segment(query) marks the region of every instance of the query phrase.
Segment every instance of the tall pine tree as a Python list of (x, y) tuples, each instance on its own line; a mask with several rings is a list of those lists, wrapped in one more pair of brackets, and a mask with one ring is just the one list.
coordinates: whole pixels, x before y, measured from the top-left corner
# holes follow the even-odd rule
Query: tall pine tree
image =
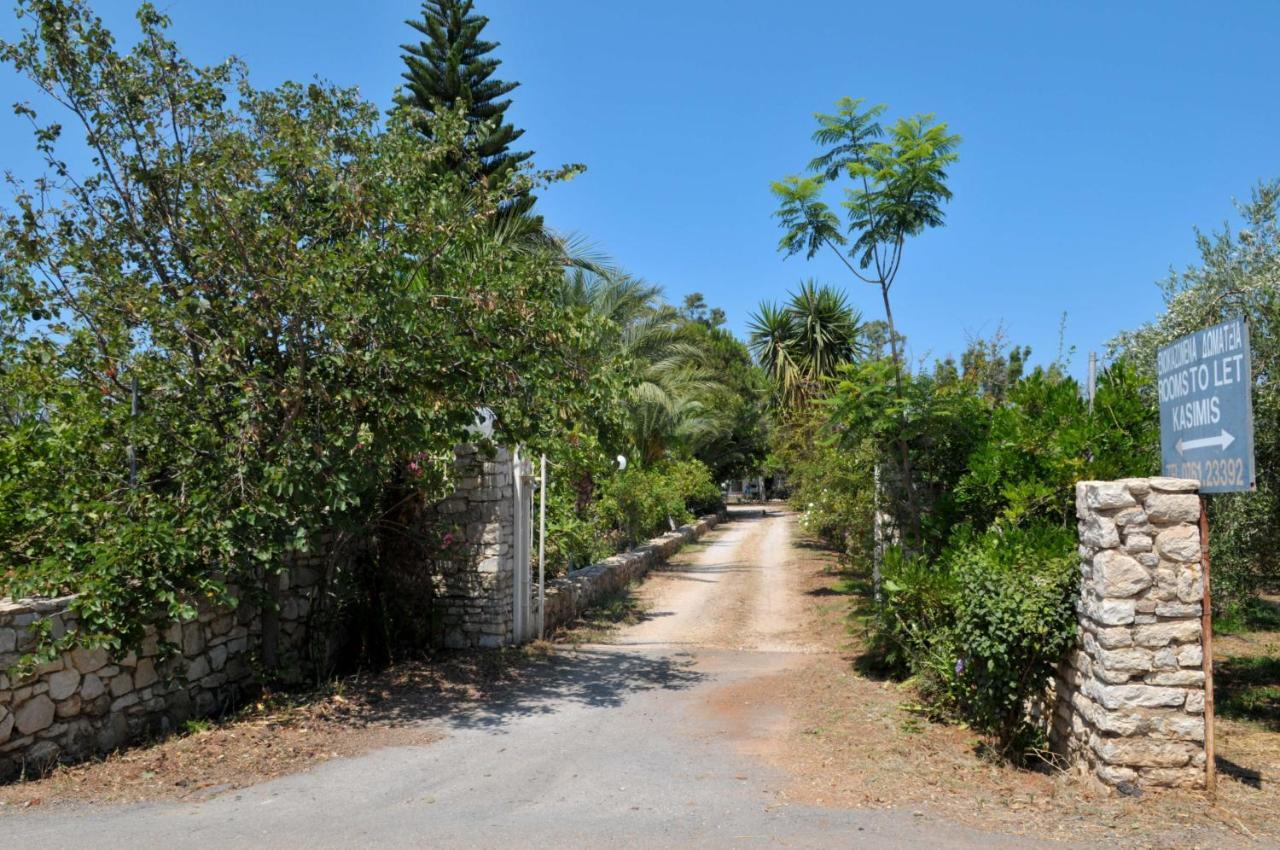
[[(492, 76), (501, 62), (489, 55), (499, 45), (479, 38), (489, 18), (475, 13), (472, 0), (424, 0), (422, 19), (406, 21), (425, 38), (417, 44), (403, 44), (406, 88), (399, 98), (399, 104), (423, 111), (424, 118), (420, 125), (423, 134), (431, 138), (431, 126), (427, 119), (438, 111), (456, 109), (463, 105), (471, 131), (471, 139), (481, 164), (473, 179), (493, 184), (500, 181), (533, 154), (526, 151), (512, 152), (509, 147), (525, 132), (504, 121), (505, 112), (512, 100), (503, 98), (520, 84), (496, 79)], [(534, 202), (532, 196), (524, 196), (512, 202), (504, 212), (517, 215), (525, 215)]]

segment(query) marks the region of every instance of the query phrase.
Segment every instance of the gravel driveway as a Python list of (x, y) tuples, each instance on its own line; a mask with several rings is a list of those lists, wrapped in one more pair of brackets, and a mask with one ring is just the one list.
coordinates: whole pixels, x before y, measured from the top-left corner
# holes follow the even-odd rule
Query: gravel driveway
[(774, 511), (763, 517), (758, 510), (740, 512), (679, 566), (654, 574), (640, 591), (650, 607), (647, 620), (622, 631), (614, 644), (562, 652), (538, 683), (486, 706), (434, 721), (447, 735), (430, 746), (388, 748), (196, 803), (162, 803), (34, 809), (0, 818), (4, 847), (245, 847), (735, 847), (984, 848), (1060, 847), (951, 826), (926, 813), (897, 810), (830, 809), (789, 804), (781, 792), (789, 780), (735, 744), (749, 724), (748, 737), (768, 740), (771, 718), (728, 710), (714, 695), (753, 678), (774, 674), (812, 650), (795, 628), (797, 607), (804, 603), (787, 572), (792, 516)]

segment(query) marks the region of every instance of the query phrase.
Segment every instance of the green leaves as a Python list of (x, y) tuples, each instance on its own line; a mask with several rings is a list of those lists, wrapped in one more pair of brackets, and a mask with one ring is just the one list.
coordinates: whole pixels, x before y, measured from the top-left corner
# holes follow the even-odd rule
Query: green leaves
[(780, 201), (780, 207), (773, 215), (780, 220), (785, 232), (779, 243), (779, 249), (789, 256), (803, 251), (807, 258), (811, 258), (824, 247), (843, 246), (847, 241), (840, 229), (839, 218), (820, 197), (824, 184), (821, 179), (813, 177), (802, 177), (791, 175), (780, 181), (771, 183), (771, 190)]
[(784, 307), (769, 303), (761, 303), (759, 311), (751, 316), (749, 345), (757, 360), (774, 383), (780, 404), (792, 408), (819, 391), (824, 383), (835, 375), (839, 367), (856, 359), (866, 352), (861, 314), (850, 307), (844, 293), (810, 280), (802, 283)]
[[(595, 408), (593, 328), (584, 315), (563, 305), (560, 254), (509, 245), (494, 236), (493, 220), (531, 179), (514, 173), (480, 187), (440, 163), (480, 156), (460, 114), (441, 114), (427, 143), (403, 114), (381, 123), (381, 111), (350, 90), (315, 83), (254, 90), (237, 63), (198, 68), (180, 56), (160, 16), (143, 7), (143, 39), (124, 53), (83, 3), (34, 0), (23, 5), (40, 23), (2, 51), (8, 62), (67, 114), (63, 138), (75, 127), (92, 149), (92, 165), (72, 181), (39, 181), (18, 193), (0, 223), (0, 491), (0, 595), (76, 592), (86, 641), (132, 641), (146, 625), (184, 615), (195, 600), (260, 585), (299, 551), (318, 549), (341, 561), (344, 541), (381, 541), (405, 531), (388, 506), (434, 500), (448, 490), (447, 462), (481, 405), (494, 409), (498, 441), (536, 443)], [(38, 149), (57, 144), (57, 132), (36, 128)]]
[[(834, 114), (816, 113), (818, 127), (812, 139), (826, 149), (809, 163), (810, 177), (790, 176), (770, 186), (781, 203), (776, 216), (785, 230), (778, 248), (789, 256), (803, 251), (810, 259), (824, 246), (836, 251), (849, 244), (849, 255), (867, 275), (861, 279), (889, 288), (896, 277), (904, 241), (944, 222), (943, 206), (952, 196), (947, 186), (948, 168), (956, 161), (959, 138), (929, 113), (900, 118), (886, 132), (879, 120), (887, 108), (882, 104), (863, 108), (864, 100), (842, 97)], [(847, 216), (847, 233), (841, 231), (839, 218), (821, 198), (825, 187), (845, 180), (843, 205)]]

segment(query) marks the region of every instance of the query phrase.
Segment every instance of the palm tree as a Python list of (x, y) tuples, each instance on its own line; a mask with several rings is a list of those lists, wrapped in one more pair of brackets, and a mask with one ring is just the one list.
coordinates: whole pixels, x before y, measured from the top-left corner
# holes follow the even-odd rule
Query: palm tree
[(782, 306), (769, 302), (762, 303), (758, 312), (751, 316), (749, 346), (764, 370), (774, 381), (779, 402), (786, 407), (793, 407), (814, 394), (824, 382), (835, 375), (840, 365), (854, 361), (867, 353), (861, 313), (849, 306), (844, 293), (809, 280), (801, 284), (798, 291), (790, 294), (790, 301)]
[(702, 365), (702, 351), (679, 337), (680, 313), (661, 301), (661, 288), (621, 272), (573, 267), (566, 272), (563, 299), (567, 305), (582, 307), (609, 327), (604, 343), (629, 375), (627, 423), (634, 456), (643, 464), (656, 461), (675, 445), (692, 448), (719, 434), (724, 424), (705, 400), (720, 387), (714, 377)]

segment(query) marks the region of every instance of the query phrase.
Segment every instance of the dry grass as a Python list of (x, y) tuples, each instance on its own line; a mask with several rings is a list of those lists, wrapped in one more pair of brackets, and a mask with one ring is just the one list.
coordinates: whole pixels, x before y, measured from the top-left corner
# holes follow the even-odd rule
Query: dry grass
[(837, 573), (834, 556), (814, 546), (798, 547), (795, 568), (801, 572), (814, 602), (810, 627), (831, 651), (769, 680), (749, 683), (755, 698), (770, 692), (789, 714), (785, 745), (769, 747), (769, 758), (787, 768), (796, 779), (787, 795), (796, 801), (834, 806), (925, 807), (951, 820), (984, 829), (1102, 845), (1163, 848), (1272, 846), (1280, 836), (1280, 736), (1259, 723), (1220, 718), (1216, 726), (1222, 763), (1239, 766), (1239, 772), (1223, 768), (1217, 804), (1196, 793), (1148, 793), (1142, 800), (1102, 794), (1073, 775), (1023, 770), (986, 758), (978, 736), (962, 726), (933, 723), (912, 709), (916, 699), (910, 684), (872, 678), (859, 672), (863, 638), (847, 619), (858, 585)]
[(528, 662), (546, 649), (535, 646), (521, 651), (493, 651), (446, 656), (432, 663), (406, 663), (375, 675), (352, 675), (307, 693), (267, 693), (229, 717), (189, 723), (180, 733), (142, 745), (123, 749), (97, 761), (57, 767), (40, 778), (0, 785), (0, 806), (26, 807), (66, 802), (121, 802), (147, 800), (197, 800), (310, 768), (332, 759), (353, 756), (383, 747), (428, 744), (442, 735), (425, 721), (451, 713), (464, 714), (484, 705), (494, 694), (520, 682)]

